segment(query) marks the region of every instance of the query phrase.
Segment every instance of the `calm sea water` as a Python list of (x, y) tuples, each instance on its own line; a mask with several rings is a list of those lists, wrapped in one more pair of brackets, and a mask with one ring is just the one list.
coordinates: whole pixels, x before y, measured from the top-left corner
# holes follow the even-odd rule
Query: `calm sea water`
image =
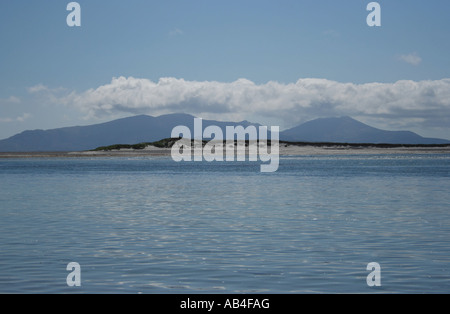
[[(281, 159), (279, 171), (271, 174), (259, 173), (259, 163), (175, 163), (169, 158), (85, 158), (0, 160), (0, 293), (317, 293), (450, 293), (450, 155), (373, 155), (367, 156), (286, 157)], [(370, 261), (381, 264), (381, 287), (371, 288), (366, 285), (367, 265)], [(81, 265), (81, 287), (68, 287), (66, 265), (74, 261)]]

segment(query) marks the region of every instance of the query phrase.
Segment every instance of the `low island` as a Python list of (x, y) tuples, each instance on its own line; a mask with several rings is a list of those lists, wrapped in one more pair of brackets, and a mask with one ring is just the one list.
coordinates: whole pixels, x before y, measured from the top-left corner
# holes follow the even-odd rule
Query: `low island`
[[(399, 144), (367, 143), (344, 143), (322, 142), (299, 142), (279, 141), (279, 150), (280, 156), (297, 156), (320, 155), (387, 154), (450, 154), (450, 144)], [(6, 152), (0, 153), (0, 158), (37, 158), (64, 157), (114, 157), (153, 156), (170, 156), (173, 145), (181, 139), (178, 138), (168, 138), (158, 141), (133, 144), (116, 144), (108, 146), (103, 146), (86, 151), (70, 152)], [(248, 147), (250, 143), (246, 141), (244, 146)], [(203, 140), (201, 144), (205, 145), (208, 141)], [(238, 141), (234, 141), (234, 146), (238, 146)], [(270, 139), (267, 144), (270, 148), (271, 144)], [(191, 140), (192, 146), (195, 143)], [(189, 139), (184, 140), (189, 141)]]

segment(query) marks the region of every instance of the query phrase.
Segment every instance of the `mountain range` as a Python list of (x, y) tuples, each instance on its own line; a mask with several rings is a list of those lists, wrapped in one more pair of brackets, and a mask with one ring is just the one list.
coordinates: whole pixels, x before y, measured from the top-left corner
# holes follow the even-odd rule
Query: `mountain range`
[[(46, 130), (29, 130), (0, 141), (0, 152), (33, 152), (66, 151), (79, 151), (95, 149), (100, 146), (105, 146), (117, 144), (135, 144), (145, 142), (151, 142), (170, 137), (173, 127), (180, 125), (187, 126), (193, 133), (194, 117), (187, 114), (170, 114), (157, 117), (141, 115), (116, 120), (104, 123), (86, 126), (77, 126)], [(450, 144), (450, 140), (426, 138), (409, 131), (386, 131), (369, 126), (349, 117), (341, 117), (339, 118), (325, 118), (313, 120), (287, 130), (280, 132), (280, 140), (296, 142), (325, 142), (348, 143), (361, 143), (412, 144)], [(246, 121), (236, 122), (224, 122), (212, 120), (203, 120), (203, 128), (212, 125), (219, 126), (225, 135), (225, 126), (241, 126), (246, 127), (250, 125), (259, 126), (259, 124)]]

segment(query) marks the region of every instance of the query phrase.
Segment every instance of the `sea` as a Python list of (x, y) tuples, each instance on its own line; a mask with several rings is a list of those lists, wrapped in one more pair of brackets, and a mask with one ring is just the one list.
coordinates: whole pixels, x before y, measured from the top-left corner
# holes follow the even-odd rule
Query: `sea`
[[(375, 155), (282, 156), (276, 173), (261, 173), (258, 162), (175, 162), (169, 157), (20, 158), (0, 160), (0, 293), (49, 294), (93, 293), (132, 294), (238, 294), (381, 293), (450, 293), (450, 154), (406, 155)], [(71, 263), (77, 263), (78, 268), (67, 267)], [(376, 262), (379, 268), (367, 267)]]

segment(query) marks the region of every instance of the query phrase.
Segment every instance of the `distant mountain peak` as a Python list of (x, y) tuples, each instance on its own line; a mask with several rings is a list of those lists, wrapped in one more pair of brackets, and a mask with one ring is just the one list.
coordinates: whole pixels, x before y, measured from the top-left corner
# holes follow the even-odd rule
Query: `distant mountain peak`
[(280, 133), (280, 138), (284, 140), (291, 141), (320, 142), (359, 143), (390, 144), (443, 144), (450, 143), (450, 141), (441, 139), (425, 138), (418, 135), (410, 131), (385, 131), (365, 124), (349, 116), (344, 116), (340, 117), (322, 118), (309, 121), (296, 127), (284, 131)]
[(174, 113), (170, 114), (165, 114), (155, 117), (158, 118), (175, 117), (186, 117), (193, 118), (194, 116), (190, 114), (182, 113)]
[[(177, 126), (182, 125), (187, 126), (193, 133), (194, 116), (184, 113), (176, 113), (172, 114), (167, 114), (156, 117), (145, 115), (140, 115), (118, 119), (103, 123), (85, 126), (78, 126), (47, 130), (26, 131), (4, 140), (0, 140), (0, 152), (37, 152), (60, 151), (80, 151), (94, 149), (101, 146), (106, 146), (120, 144), (133, 144), (147, 142), (152, 142), (171, 137), (172, 130)], [(240, 123), (209, 120), (203, 119), (203, 127), (210, 125), (217, 125), (225, 131), (225, 126), (231, 126), (240, 125)], [(247, 125), (251, 124), (249, 121)]]

